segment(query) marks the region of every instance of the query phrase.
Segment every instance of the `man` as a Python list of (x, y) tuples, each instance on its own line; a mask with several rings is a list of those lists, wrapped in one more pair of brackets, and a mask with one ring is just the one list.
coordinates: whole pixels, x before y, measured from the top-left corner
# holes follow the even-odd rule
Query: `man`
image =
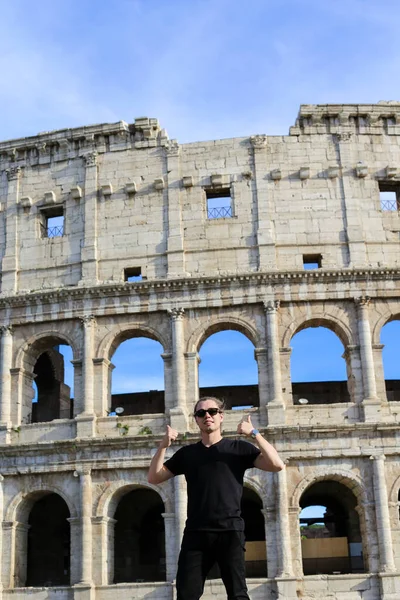
[(253, 440), (259, 448), (248, 442), (223, 438), (221, 428), (224, 417), (222, 401), (212, 397), (199, 399), (194, 408), (194, 415), (201, 434), (201, 441), (181, 448), (168, 460), (164, 463), (166, 449), (178, 438), (178, 432), (169, 426), (150, 465), (148, 481), (153, 484), (159, 484), (177, 475), (184, 474), (187, 481), (188, 497), (188, 514), (179, 558), (176, 584), (177, 590), (177, 600), (198, 600), (202, 595), (206, 577), (213, 564), (218, 563), (229, 600), (249, 600), (245, 579), (244, 541), (244, 524), (240, 512), (244, 471), (253, 467), (266, 471), (280, 472), (285, 466), (276, 451), (253, 426), (249, 416), (237, 426), (237, 432)]

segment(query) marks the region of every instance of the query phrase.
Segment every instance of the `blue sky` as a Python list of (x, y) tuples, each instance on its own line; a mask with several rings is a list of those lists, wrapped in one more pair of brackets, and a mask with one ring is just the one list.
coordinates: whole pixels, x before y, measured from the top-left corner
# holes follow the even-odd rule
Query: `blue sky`
[[(374, 103), (380, 100), (400, 100), (400, 48), (398, 42), (399, 0), (335, 0), (328, 2), (317, 0), (222, 0), (64, 0), (57, 2), (47, 0), (2, 2), (0, 28), (0, 69), (2, 80), (0, 95), (0, 140), (27, 136), (54, 129), (122, 120), (129, 122), (140, 116), (156, 117), (171, 137), (183, 142), (266, 133), (272, 135), (287, 134), (302, 103)], [(206, 343), (201, 352), (200, 381), (205, 385), (257, 382), (252, 345), (238, 334), (223, 333), (217, 343)], [(114, 391), (162, 387), (162, 363), (151, 356), (159, 355), (159, 348), (144, 340), (133, 340), (114, 356), (114, 362), (122, 364), (114, 371)], [(345, 378), (341, 344), (331, 336), (321, 341), (316, 356), (312, 355), (314, 342), (305, 332), (293, 340), (293, 380)], [(399, 338), (396, 322), (385, 349), (387, 378), (400, 377), (394, 357), (399, 349), (388, 350)]]
[(47, 0), (2, 2), (0, 29), (0, 69), (3, 84), (0, 96), (0, 136), (2, 140), (54, 129), (122, 119), (131, 122), (138, 116), (157, 117), (172, 137), (184, 142), (263, 133), (283, 135), (294, 122), (300, 103), (373, 102), (400, 98), (398, 30), (400, 7), (398, 0), (336, 0), (329, 2), (314, 0), (116, 0), (64, 0), (57, 2)]

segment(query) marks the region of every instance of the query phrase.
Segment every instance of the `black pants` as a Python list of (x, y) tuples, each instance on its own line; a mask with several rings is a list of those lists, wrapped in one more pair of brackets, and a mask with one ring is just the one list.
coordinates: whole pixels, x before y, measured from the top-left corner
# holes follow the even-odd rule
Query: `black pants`
[(215, 563), (219, 565), (221, 576), (226, 589), (228, 600), (249, 600), (245, 579), (244, 542), (244, 532), (230, 531), (213, 532), (209, 531), (199, 532), (185, 531), (179, 557), (176, 585), (177, 589), (177, 600), (199, 600), (203, 592), (206, 577), (211, 568)]

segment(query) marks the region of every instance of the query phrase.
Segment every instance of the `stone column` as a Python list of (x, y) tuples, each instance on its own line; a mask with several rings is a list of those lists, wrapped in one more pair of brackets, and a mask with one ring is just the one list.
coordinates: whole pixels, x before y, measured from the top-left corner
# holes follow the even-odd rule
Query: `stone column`
[(175, 536), (177, 530), (175, 526), (175, 513), (161, 513), (164, 520), (165, 540), (165, 547), (166, 569), (166, 581), (171, 582), (176, 578), (176, 563)]
[(93, 535), (93, 582), (98, 585), (108, 585), (112, 584), (112, 575), (109, 573), (114, 561), (113, 548), (110, 548), (110, 540), (114, 536), (110, 534), (110, 529), (114, 530), (116, 520), (108, 517), (101, 516), (99, 517), (93, 517), (92, 521)]
[(180, 277), (185, 273), (185, 262), (184, 245), (182, 223), (181, 193), (180, 158), (180, 147), (176, 140), (170, 140), (165, 148), (167, 169), (168, 219), (167, 258), (168, 263), (167, 272), (167, 276), (171, 278)]
[(277, 532), (278, 534), (277, 545), (279, 560), (278, 577), (293, 577), (290, 528), (289, 525), (289, 512), (287, 494), (287, 486), (286, 467), (280, 471), (275, 473), (277, 505)]
[(11, 372), (10, 372), (12, 365), (12, 327), (8, 325), (0, 327), (1, 338), (0, 343), (0, 425), (0, 430), (9, 428), (11, 424)]
[(189, 352), (185, 354), (186, 365), (187, 381), (187, 387), (186, 392), (189, 406), (187, 408), (189, 413), (192, 413), (194, 406), (199, 398), (199, 365), (201, 361), (200, 357), (198, 352)]
[(355, 179), (352, 173), (349, 173), (349, 165), (355, 165), (359, 159), (357, 155), (353, 157), (353, 145), (350, 132), (339, 133), (335, 136), (338, 148), (340, 165), (344, 174), (338, 180), (343, 201), (343, 211), (342, 215), (343, 223), (343, 228), (346, 232), (348, 244), (349, 258), (349, 265), (343, 265), (355, 268), (359, 267), (364, 268), (367, 262), (366, 245), (365, 241), (366, 237), (363, 230), (362, 216), (363, 212), (360, 199), (361, 192), (362, 180), (358, 179), (359, 190), (355, 191), (354, 188)]
[(280, 301), (268, 301), (264, 303), (266, 318), (266, 328), (268, 355), (268, 368), (270, 397), (266, 406), (268, 418), (268, 423), (272, 425), (281, 424), (285, 424), (285, 408), (282, 393), (282, 386), (278, 327), (277, 312), (280, 305)]
[(273, 221), (271, 219), (271, 214), (273, 214), (273, 207), (269, 195), (268, 184), (265, 176), (267, 163), (266, 151), (267, 145), (267, 135), (257, 135), (251, 137), (250, 140), (253, 150), (255, 178), (255, 189), (257, 213), (256, 228), (256, 237), (258, 246), (259, 258), (258, 268), (260, 271), (267, 270), (276, 270), (276, 265), (275, 233)]
[(96, 323), (94, 315), (85, 315), (81, 320), (83, 328), (83, 361), (82, 366), (83, 376), (83, 380), (81, 388), (82, 392), (81, 404), (79, 413), (77, 417), (77, 437), (82, 437), (93, 436), (95, 433), (94, 394), (94, 377), (93, 354), (94, 330)]
[(95, 285), (98, 281), (97, 220), (98, 173), (97, 168), (97, 152), (91, 151), (82, 156), (86, 166), (85, 177), (84, 212), (84, 239), (83, 246), (81, 250), (81, 259), (82, 271), (81, 284), (86, 286)]
[(110, 410), (111, 404), (111, 382), (112, 372), (115, 367), (108, 359), (102, 357), (92, 358), (93, 368), (94, 394), (94, 413), (99, 416), (103, 416), (107, 415), (107, 411)]
[[(288, 506), (289, 529), (292, 533), (291, 539), (292, 561), (292, 565), (293, 573), (299, 578), (303, 578), (303, 562), (302, 557), (301, 536), (299, 520), (300, 514), (302, 509), (297, 506)], [(296, 532), (294, 536), (293, 537), (293, 532)]]
[(391, 572), (396, 570), (393, 554), (393, 548), (389, 510), (389, 504), (388, 497), (385, 474), (385, 455), (371, 456), (373, 468), (373, 486), (374, 494), (377, 532), (379, 547), (380, 561), (380, 572)]
[(79, 585), (90, 587), (92, 583), (92, 492), (91, 469), (79, 469), (74, 473), (79, 477), (80, 513), (81, 530), (80, 547), (81, 570), (79, 580)]
[(172, 360), (173, 382), (173, 387), (175, 398), (174, 407), (170, 409), (171, 426), (182, 432), (188, 429), (186, 398), (185, 364), (184, 351), (184, 309), (180, 308), (175, 308), (168, 311), (171, 318), (172, 338)]
[(373, 358), (372, 339), (368, 314), (368, 307), (370, 299), (367, 297), (355, 298), (355, 302), (357, 307), (358, 329), (360, 344), (360, 351), (362, 375), (363, 387), (363, 400), (362, 404), (364, 409), (364, 421), (377, 421), (379, 418), (380, 406), (380, 402), (377, 397), (376, 386), (374, 362)]
[[(260, 408), (265, 407), (268, 403), (269, 384), (268, 371), (268, 353), (267, 348), (254, 348), (254, 356), (257, 363), (258, 375), (258, 386), (259, 404)], [(260, 416), (264, 411), (260, 410)]]
[(8, 183), (6, 206), (6, 212), (5, 227), (6, 231), (5, 242), (5, 249), (1, 268), (2, 272), (1, 285), (1, 291), (3, 295), (11, 295), (17, 293), (18, 283), (19, 251), (18, 203), (20, 179), (23, 170), (15, 165), (6, 170)]
[(276, 521), (276, 510), (275, 505), (271, 505), (261, 510), (264, 518), (265, 540), (266, 548), (267, 570), (267, 578), (274, 578), (278, 571), (275, 539), (276, 537), (274, 528)]
[(178, 476), (173, 479), (174, 487), (175, 509), (175, 536), (176, 541), (175, 550), (175, 565), (177, 565), (183, 534), (187, 517), (187, 490), (186, 481), (183, 476)]
[(163, 359), (164, 367), (164, 397), (165, 413), (169, 414), (170, 410), (175, 407), (174, 377), (172, 366), (172, 353), (162, 353), (161, 358)]

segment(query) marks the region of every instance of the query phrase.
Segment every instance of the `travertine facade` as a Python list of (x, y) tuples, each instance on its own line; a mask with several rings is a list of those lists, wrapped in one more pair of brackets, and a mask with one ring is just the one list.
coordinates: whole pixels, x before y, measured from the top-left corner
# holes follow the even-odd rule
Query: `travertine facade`
[[(35, 137), (0, 143), (0, 246), (1, 268), (0, 420), (1, 464), (0, 502), (3, 526), (0, 532), (0, 582), (4, 600), (27, 598), (120, 600), (127, 598), (172, 599), (177, 553), (185, 519), (185, 487), (179, 477), (158, 488), (147, 483), (147, 468), (153, 451), (167, 423), (196, 440), (190, 411), (198, 395), (198, 351), (209, 335), (223, 329), (237, 329), (253, 341), (259, 376), (259, 407), (252, 408), (253, 419), (286, 460), (287, 470), (277, 475), (250, 471), (245, 484), (261, 499), (269, 577), (248, 579), (251, 598), (374, 600), (400, 600), (399, 454), (400, 402), (387, 400), (379, 335), (384, 324), (400, 316), (400, 222), (397, 204), (381, 207), (380, 192), (400, 190), (400, 104), (301, 106), (298, 120), (288, 136), (257, 136), (179, 145), (153, 119), (45, 133)], [(123, 582), (115, 584), (116, 513), (126, 492), (151, 489), (162, 504), (165, 535), (165, 581)], [(348, 573), (304, 576), (298, 516), (303, 499), (313, 489), (318, 497), (324, 485), (338, 499), (341, 493), (355, 544), (361, 545), (364, 568)], [(298, 330), (321, 324), (336, 332), (345, 347), (349, 401), (318, 405), (294, 403), (290, 378), (290, 340)], [(112, 355), (122, 341), (140, 334), (162, 343), (165, 372), (165, 413), (109, 417)], [(38, 530), (34, 507), (53, 493), (68, 514), (70, 565), (64, 566), (65, 586), (45, 579), (36, 584), (35, 541)], [(59, 403), (48, 407), (47, 416), (32, 421), (32, 380), (47, 371), (39, 362), (48, 359)], [(62, 369), (55, 348), (59, 343), (72, 346), (76, 397), (71, 419), (62, 381)], [(231, 198), (223, 218), (213, 218), (210, 200), (220, 197)], [(226, 597), (219, 579), (208, 582), (205, 599)], [(53, 216), (64, 216), (63, 234), (52, 237), (48, 228)], [(225, 435), (234, 435), (239, 413), (226, 412)], [(132, 283), (124, 279), (141, 272), (142, 280)], [(319, 269), (303, 270), (308, 262), (317, 262)]]

